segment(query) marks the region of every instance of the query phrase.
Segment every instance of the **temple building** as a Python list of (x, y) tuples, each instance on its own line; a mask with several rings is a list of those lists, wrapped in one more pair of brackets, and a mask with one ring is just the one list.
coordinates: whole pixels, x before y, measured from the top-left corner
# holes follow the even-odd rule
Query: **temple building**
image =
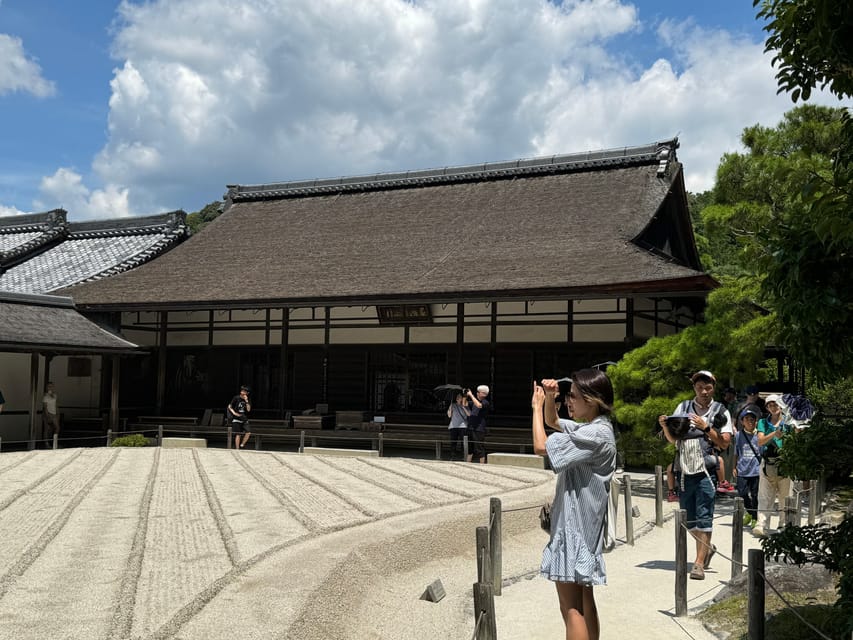
[(123, 411), (200, 414), (205, 408), (224, 406), (240, 384), (252, 385), (257, 413), (273, 417), (327, 403), (331, 410), (433, 415), (443, 422), (442, 401), (432, 390), (443, 383), (491, 386), (496, 416), (528, 415), (531, 380), (614, 360), (651, 337), (670, 334), (702, 320), (706, 296), (717, 284), (701, 268), (691, 226), (677, 139), (636, 147), (446, 168), (294, 182), (228, 186), (221, 215), (200, 232), (135, 269), (61, 289), (84, 314), (149, 350), (146, 356), (122, 359), (120, 402)]

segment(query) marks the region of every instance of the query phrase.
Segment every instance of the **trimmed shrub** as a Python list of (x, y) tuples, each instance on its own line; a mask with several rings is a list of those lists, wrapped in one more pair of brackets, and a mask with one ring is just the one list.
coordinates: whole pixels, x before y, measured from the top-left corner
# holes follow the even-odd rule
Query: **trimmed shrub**
[(121, 436), (116, 438), (111, 442), (110, 446), (115, 447), (123, 446), (130, 447), (142, 447), (150, 445), (150, 440), (141, 434), (130, 434), (132, 435)]

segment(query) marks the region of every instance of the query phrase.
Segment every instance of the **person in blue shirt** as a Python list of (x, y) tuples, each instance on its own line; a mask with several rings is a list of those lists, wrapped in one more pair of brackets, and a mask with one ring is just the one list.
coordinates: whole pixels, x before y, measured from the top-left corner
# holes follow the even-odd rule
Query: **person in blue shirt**
[(744, 517), (744, 525), (749, 526), (758, 522), (758, 497), (761, 456), (760, 451), (761, 447), (758, 440), (757, 424), (761, 414), (761, 409), (755, 405), (747, 405), (739, 414), (740, 426), (734, 440), (735, 467), (733, 471), (736, 478), (738, 493), (743, 500), (747, 512)]

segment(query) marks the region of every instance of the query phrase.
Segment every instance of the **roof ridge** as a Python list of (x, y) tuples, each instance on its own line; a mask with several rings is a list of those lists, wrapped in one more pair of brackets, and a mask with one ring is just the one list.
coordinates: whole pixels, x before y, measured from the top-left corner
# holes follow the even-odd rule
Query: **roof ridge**
[(675, 151), (679, 147), (678, 138), (674, 138), (645, 145), (505, 161), (400, 172), (393, 172), (331, 178), (250, 185), (227, 184), (228, 191), (225, 197), (233, 201), (264, 199), (358, 191), (367, 191), (459, 182), (504, 179), (527, 175), (565, 172), (604, 168), (612, 169), (618, 167), (659, 162), (663, 164), (676, 160)]

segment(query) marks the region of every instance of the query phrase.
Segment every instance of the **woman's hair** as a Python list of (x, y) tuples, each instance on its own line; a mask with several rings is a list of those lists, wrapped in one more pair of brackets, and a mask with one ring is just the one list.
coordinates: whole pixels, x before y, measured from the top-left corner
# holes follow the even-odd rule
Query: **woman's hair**
[(600, 414), (610, 414), (613, 408), (614, 396), (613, 388), (609, 379), (603, 371), (589, 368), (576, 371), (572, 376), (572, 383), (584, 397), (595, 402), (598, 405)]

